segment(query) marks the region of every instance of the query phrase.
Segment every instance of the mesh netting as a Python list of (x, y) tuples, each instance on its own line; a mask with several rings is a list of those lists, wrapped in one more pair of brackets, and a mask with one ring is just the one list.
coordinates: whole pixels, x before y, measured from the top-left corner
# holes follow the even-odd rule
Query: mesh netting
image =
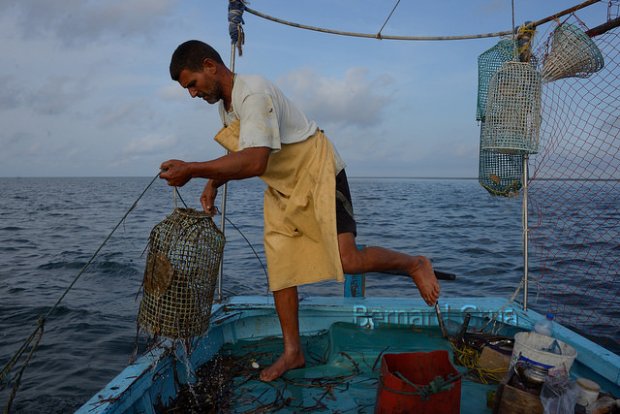
[(482, 131), (481, 146), (482, 150), (489, 150), (509, 154), (527, 154), (536, 153), (538, 149), (540, 121), (541, 78), (539, 73), (534, 69), (530, 63), (524, 62), (508, 61), (492, 77), (489, 83), (487, 103), (485, 114), (485, 126)]
[(144, 295), (139, 309), (138, 322), (140, 326), (152, 335), (174, 338), (187, 338), (204, 333), (208, 327), (212, 303), (225, 241), (224, 237), (207, 214), (191, 209), (177, 209), (152, 229), (149, 240), (149, 248), (144, 277)]
[[(593, 39), (605, 60), (604, 68), (585, 79), (572, 77), (546, 83), (543, 88), (542, 101), (543, 121), (541, 127), (540, 153), (531, 159), (530, 208), (531, 273), (539, 294), (534, 300), (533, 306), (554, 312), (560, 321), (582, 332), (610, 340), (605, 345), (620, 353), (620, 315), (618, 311), (620, 255), (620, 30), (616, 28)], [(537, 48), (539, 57), (547, 53), (549, 42), (554, 42), (554, 36), (549, 36), (546, 42)], [(555, 59), (562, 60), (555, 48)], [(570, 51), (575, 48), (569, 46), (562, 48)]]
[[(478, 180), (482, 187), (486, 189), (491, 194), (497, 196), (513, 196), (517, 195), (522, 186), (523, 166), (523, 155), (504, 154), (493, 150), (485, 150), (480, 147), (479, 162), (479, 173)], [(485, 125), (484, 121), (481, 125), (481, 135), (482, 135)]]
[(513, 59), (514, 55), (514, 40), (505, 39), (499, 41), (497, 44), (481, 54), (478, 58), (478, 85), (477, 110), (476, 119), (479, 121), (484, 121), (487, 102), (489, 83), (493, 75), (507, 62)]
[(564, 24), (555, 29), (552, 38), (550, 52), (545, 55), (542, 71), (542, 75), (543, 81), (547, 82), (568, 77), (587, 77), (601, 69), (604, 65), (604, 59), (599, 49), (593, 40), (582, 30), (578, 26), (570, 24)]

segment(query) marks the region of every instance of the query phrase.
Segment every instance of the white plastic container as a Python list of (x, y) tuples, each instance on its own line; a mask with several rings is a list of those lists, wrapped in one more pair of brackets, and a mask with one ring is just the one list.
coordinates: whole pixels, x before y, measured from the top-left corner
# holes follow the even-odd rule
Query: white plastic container
[(553, 336), (553, 323), (554, 315), (551, 313), (547, 313), (545, 318), (540, 320), (536, 323), (534, 327), (534, 331), (542, 335)]
[(600, 386), (595, 382), (585, 378), (579, 378), (576, 380), (579, 390), (579, 394), (577, 400), (577, 404), (581, 405), (587, 408), (592, 406), (592, 405), (598, 398), (600, 391)]
[[(577, 355), (576, 350), (571, 346), (561, 341), (549, 336), (539, 334), (535, 332), (520, 332), (515, 335), (515, 341), (510, 364), (511, 369), (520, 360), (531, 364), (546, 370), (551, 374), (560, 370), (564, 370), (568, 373)], [(543, 350), (550, 348), (554, 341), (556, 340), (562, 354), (558, 354)]]

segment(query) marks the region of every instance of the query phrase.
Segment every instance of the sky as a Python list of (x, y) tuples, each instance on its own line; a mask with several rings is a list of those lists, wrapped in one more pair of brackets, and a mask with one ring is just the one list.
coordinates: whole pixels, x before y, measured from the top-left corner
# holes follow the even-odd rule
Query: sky
[[(173, 158), (200, 162), (224, 155), (224, 151), (212, 138), (222, 126), (215, 106), (193, 98), (168, 76), (170, 57), (177, 45), (189, 39), (201, 39), (219, 50), (226, 63), (231, 57), (226, 0), (62, 0), (0, 0), (0, 177), (113, 176), (155, 176), (162, 161)], [(246, 12), (244, 54), (235, 59), (236, 73), (259, 74), (275, 82), (281, 89), (324, 129), (347, 164), (348, 176), (449, 177), (478, 177), (479, 126), (476, 120), (477, 56), (498, 42), (498, 38), (443, 42), (410, 42), (342, 37), (294, 28), (267, 21)], [(511, 0), (467, 0), (424, 1), (401, 0), (382, 32), (386, 35), (460, 35), (511, 30)], [(377, 33), (397, 1), (339, 0), (292, 1), (288, 0), (253, 0), (248, 7), (273, 16), (304, 24), (354, 32)], [(540, 19), (580, 2), (565, 0), (515, 0), (515, 23)], [(594, 27), (607, 19), (607, 1), (576, 13), (587, 26)], [(551, 24), (541, 28), (538, 41), (544, 40)]]

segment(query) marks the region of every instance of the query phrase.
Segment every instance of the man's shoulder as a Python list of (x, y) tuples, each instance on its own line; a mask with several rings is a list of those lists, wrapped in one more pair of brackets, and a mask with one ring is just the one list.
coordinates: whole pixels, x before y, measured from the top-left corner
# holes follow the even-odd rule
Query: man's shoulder
[(269, 93), (277, 87), (273, 83), (264, 77), (259, 75), (238, 75), (237, 80), (240, 84), (241, 87), (239, 91), (244, 95), (259, 93)]
[(264, 83), (269, 84), (273, 83), (272, 82), (268, 80), (268, 79), (261, 75), (255, 74), (238, 74), (237, 78), (242, 80), (247, 83), (253, 84), (257, 83), (258, 84)]

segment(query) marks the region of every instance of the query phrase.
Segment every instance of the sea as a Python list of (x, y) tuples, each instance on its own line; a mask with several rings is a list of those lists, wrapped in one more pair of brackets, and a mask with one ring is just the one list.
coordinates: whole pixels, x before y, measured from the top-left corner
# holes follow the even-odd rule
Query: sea
[[(40, 345), (23, 374), (11, 412), (36, 413), (67, 413), (77, 409), (125, 367), (136, 349), (136, 323), (149, 234), (152, 228), (177, 207), (200, 208), (199, 198), (205, 181), (193, 180), (176, 193), (161, 180), (152, 177), (90, 178), (3, 178), (0, 187), (0, 363), (3, 367), (36, 328), (38, 319), (56, 305), (55, 310), (48, 316)], [(409, 253), (429, 256), (437, 270), (456, 274), (456, 281), (442, 281), (442, 301), (457, 296), (502, 296), (508, 300), (518, 287), (523, 271), (521, 198), (492, 197), (473, 179), (434, 179), (349, 177), (358, 231), (357, 243), (364, 245), (377, 245)], [(227, 188), (225, 230), (227, 242), (224, 253), (222, 295), (268, 295), (262, 239), (262, 193), (265, 185), (257, 178), (229, 183)], [(374, 274), (367, 278), (367, 296), (419, 297), (416, 288), (406, 277)], [(610, 336), (608, 328), (590, 329), (587, 335), (620, 353), (618, 326)], [(334, 282), (301, 287), (299, 295), (342, 295), (342, 285)], [(618, 316), (618, 311), (593, 299), (578, 304), (584, 313), (606, 313), (610, 319)], [(529, 306), (544, 313), (546, 304), (533, 284)], [(10, 387), (0, 391), (0, 401), (4, 409), (10, 392)], [(213, 219), (220, 226), (221, 214)], [(571, 255), (569, 242), (564, 253)], [(82, 271), (93, 256), (92, 264)]]

